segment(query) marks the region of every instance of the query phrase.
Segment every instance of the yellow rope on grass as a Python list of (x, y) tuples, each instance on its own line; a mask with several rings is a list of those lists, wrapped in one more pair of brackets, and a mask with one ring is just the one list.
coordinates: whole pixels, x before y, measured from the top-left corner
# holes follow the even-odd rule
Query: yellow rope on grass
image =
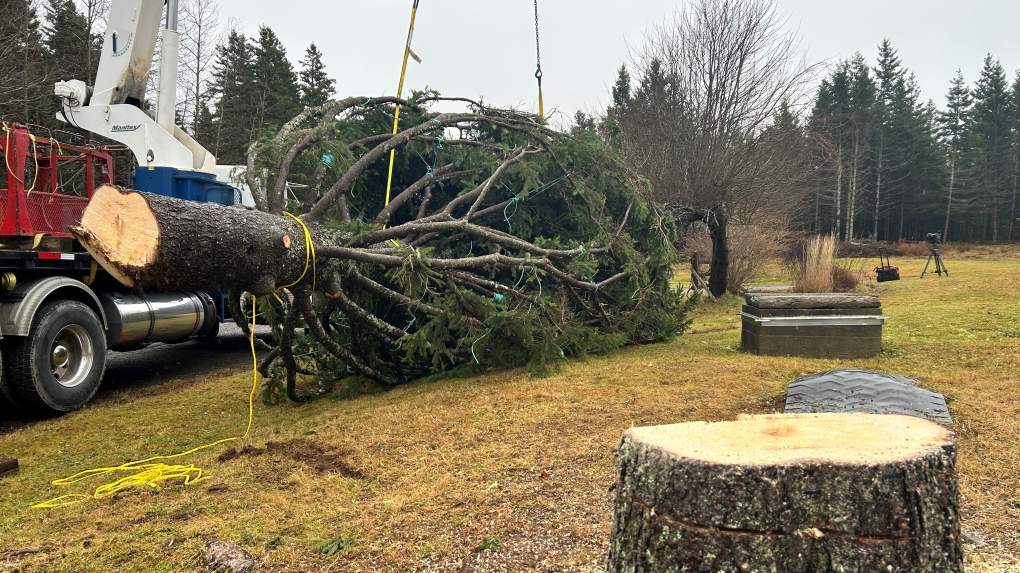
[(203, 480), (203, 470), (193, 464), (179, 465), (152, 462), (179, 458), (226, 443), (243, 440), (248, 437), (253, 421), (253, 402), (257, 384), (257, 357), (254, 344), (255, 316), (253, 311), (249, 339), (253, 360), (253, 379), (248, 402), (248, 422), (243, 436), (226, 438), (179, 453), (170, 455), (160, 455), (111, 467), (90, 469), (52, 482), (54, 486), (67, 486), (94, 477), (122, 471), (133, 471), (137, 473), (97, 487), (91, 495), (79, 494), (70, 494), (61, 496), (33, 505), (34, 509), (56, 508), (76, 504), (92, 499), (99, 499), (110, 496), (129, 488), (143, 486), (159, 488), (161, 482), (172, 480), (182, 480), (182, 485), (190, 485)]
[[(91, 495), (79, 494), (63, 495), (32, 506), (34, 508), (55, 508), (76, 504), (92, 499), (99, 499), (113, 495), (125, 489), (141, 486), (159, 487), (160, 482), (171, 480), (182, 480), (183, 485), (189, 485), (204, 480), (203, 470), (193, 464), (177, 465), (152, 462), (180, 458), (196, 452), (234, 441), (244, 440), (248, 437), (253, 421), (253, 401), (258, 382), (257, 357), (254, 342), (257, 297), (253, 296), (251, 326), (249, 334), (249, 340), (253, 361), (253, 379), (248, 402), (248, 422), (243, 436), (226, 438), (179, 453), (170, 455), (160, 455), (111, 467), (90, 469), (52, 482), (53, 486), (67, 486), (94, 477), (122, 471), (133, 471), (137, 473), (97, 487)], [(313, 275), (313, 291), (315, 287), (316, 264), (315, 251), (310, 232), (305, 224), (297, 217), (289, 213), (283, 213), (300, 223), (304, 234), (306, 259), (304, 268), (300, 276), (293, 283), (277, 288), (274, 297), (279, 290), (294, 286), (301, 282), (311, 267)]]

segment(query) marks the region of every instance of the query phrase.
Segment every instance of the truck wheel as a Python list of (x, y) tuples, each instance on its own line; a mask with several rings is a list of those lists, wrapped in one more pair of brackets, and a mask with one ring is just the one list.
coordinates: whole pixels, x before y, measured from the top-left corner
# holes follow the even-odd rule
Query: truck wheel
[(29, 336), (13, 338), (5, 350), (4, 363), (11, 388), (19, 402), (30, 408), (65, 412), (82, 407), (94, 394), (98, 388), (105, 369), (106, 341), (101, 322), (92, 310), (80, 302), (63, 300), (50, 302), (42, 306), (35, 315)]

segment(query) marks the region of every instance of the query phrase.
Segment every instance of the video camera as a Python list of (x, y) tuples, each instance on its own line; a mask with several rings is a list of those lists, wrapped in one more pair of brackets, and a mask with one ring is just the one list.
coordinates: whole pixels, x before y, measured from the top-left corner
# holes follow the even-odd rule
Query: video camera
[(928, 247), (930, 253), (924, 269), (920, 277), (923, 278), (927, 271), (930, 263), (934, 258), (935, 264), (935, 271), (940, 277), (944, 273), (948, 276), (948, 270), (945, 266), (940, 255), (939, 248), (941, 241), (941, 232), (935, 232), (926, 234), (926, 240)]

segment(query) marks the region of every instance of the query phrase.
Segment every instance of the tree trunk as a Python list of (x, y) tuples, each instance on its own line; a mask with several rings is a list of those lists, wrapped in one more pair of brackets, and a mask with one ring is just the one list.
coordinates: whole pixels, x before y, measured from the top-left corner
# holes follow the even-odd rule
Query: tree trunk
[(845, 237), (847, 241), (852, 241), (854, 237), (855, 227), (855, 217), (859, 176), (859, 169), (860, 149), (859, 134), (855, 131), (853, 163), (849, 184), (849, 193), (847, 203), (847, 212), (846, 233)]
[[(234, 289), (262, 296), (297, 280), (305, 269), (307, 263), (304, 234), (300, 224), (290, 218), (242, 208), (195, 202), (103, 185), (96, 191), (84, 212), (80, 226), (70, 229), (81, 243), (112, 276), (129, 288), (161, 290), (192, 289), (201, 290)], [(311, 268), (306, 277), (311, 280)]]
[(1009, 225), (1007, 237), (1007, 241), (1013, 240), (1016, 220), (1016, 216), (1018, 191), (1018, 170), (1020, 170), (1020, 157), (1016, 154), (1014, 154), (1012, 170), (1012, 197), (1010, 206)]
[(843, 165), (842, 142), (840, 142), (838, 147), (837, 176), (836, 194), (835, 201), (836, 199), (835, 217), (833, 233), (836, 237), (838, 241), (842, 241), (843, 237), (841, 226), (842, 223), (841, 216), (842, 182), (843, 176)]
[(728, 221), (725, 206), (720, 206), (708, 217), (708, 228), (713, 248), (713, 256), (710, 267), (709, 286), (709, 291), (712, 296), (717, 298), (726, 293), (729, 262), (729, 252), (727, 232)]
[(995, 189), (992, 194), (992, 212), (991, 216), (992, 234), (992, 242), (997, 244), (998, 240), (999, 218), (999, 204), (1000, 202), (998, 186), (998, 180), (995, 183)]
[(1016, 172), (1014, 170), (1012, 186), (1012, 197), (1010, 211), (1010, 223), (1008, 233), (1007, 240), (1013, 240), (1016, 218), (1017, 201), (1018, 191), (1018, 177)]
[(951, 209), (955, 178), (956, 157), (954, 152), (950, 157), (950, 179), (949, 184), (947, 205), (943, 233), (943, 242), (949, 242), (949, 226)]
[(813, 234), (821, 234), (820, 217), (820, 209), (821, 197), (823, 188), (819, 187), (815, 195), (815, 209), (814, 226), (812, 230)]
[(900, 203), (899, 216), (899, 225), (898, 240), (903, 240), (905, 236), (904, 231), (904, 210), (905, 200), (901, 199)]
[(880, 140), (877, 164), (876, 190), (875, 205), (874, 221), (873, 232), (873, 240), (878, 241), (879, 237), (879, 224), (881, 200), (882, 170), (884, 145)]
[(949, 430), (926, 420), (907, 416), (859, 414), (790, 414), (740, 417), (737, 422), (706, 423), (699, 422), (625, 430), (619, 451), (618, 478), (608, 568), (609, 573), (667, 571), (736, 573), (766, 571), (789, 573), (829, 572), (962, 573), (955, 438)]
[[(891, 241), (892, 235), (892, 218), (893, 205), (890, 203), (891, 206), (889, 214), (885, 219), (884, 232), (884, 240)], [(902, 202), (904, 193), (901, 188), (898, 198), (899, 201)]]

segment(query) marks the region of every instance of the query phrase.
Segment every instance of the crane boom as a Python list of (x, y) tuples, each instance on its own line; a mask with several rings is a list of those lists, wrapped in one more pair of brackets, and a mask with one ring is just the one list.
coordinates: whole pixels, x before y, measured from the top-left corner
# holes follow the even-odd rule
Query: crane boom
[[(90, 87), (78, 79), (56, 82), (54, 90), (62, 102), (57, 118), (85, 130), (126, 145), (132, 152), (138, 164), (133, 183), (136, 189), (201, 201), (254, 204), (247, 189), (234, 194), (237, 178), (227, 175), (237, 170), (227, 166), (217, 166), (215, 157), (175, 123), (178, 52), (180, 42), (177, 30), (178, 0), (165, 0), (112, 0), (95, 86)], [(166, 24), (162, 31), (159, 80), (154, 119), (143, 107), (161, 21), (165, 12)]]
[(143, 101), (155, 50), (160, 22), (163, 12), (163, 2), (158, 0), (112, 0), (95, 85), (88, 106), (101, 106), (126, 103), (140, 108)]

